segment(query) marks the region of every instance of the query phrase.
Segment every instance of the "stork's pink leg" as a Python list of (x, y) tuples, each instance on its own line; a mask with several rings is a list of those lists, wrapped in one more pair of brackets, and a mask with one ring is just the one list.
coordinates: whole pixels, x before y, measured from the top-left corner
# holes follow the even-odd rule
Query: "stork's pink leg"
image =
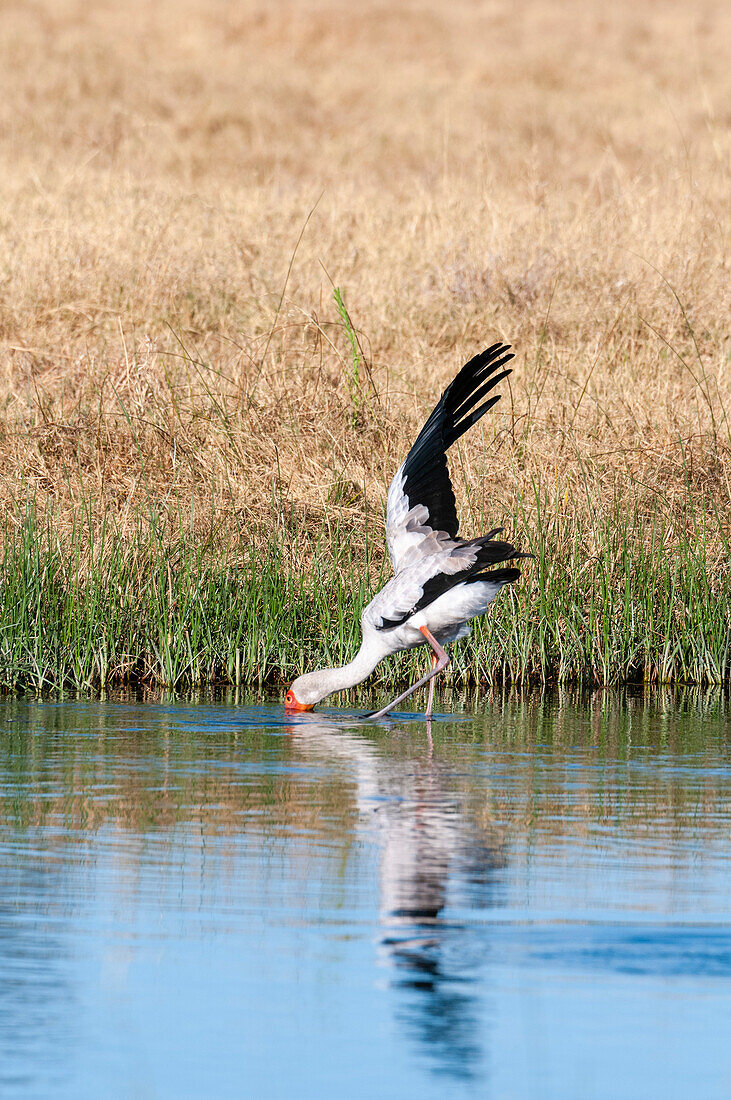
[[(435, 676), (432, 676), (429, 682), (428, 699), (425, 717), (427, 721), (431, 720), (433, 712), (433, 705), (435, 681)], [(432, 670), (435, 671), (438, 660), (436, 653), (432, 653)]]
[[(432, 649), (434, 658), (431, 671), (419, 680), (385, 707), (367, 717), (372, 718), (379, 718), (390, 712), (393, 708), (412, 694), (416, 690), (433, 680), (435, 676), (449, 664), (449, 658), (446, 652), (426, 626), (419, 628)], [(431, 719), (432, 692), (430, 687), (430, 693), (426, 717)]]

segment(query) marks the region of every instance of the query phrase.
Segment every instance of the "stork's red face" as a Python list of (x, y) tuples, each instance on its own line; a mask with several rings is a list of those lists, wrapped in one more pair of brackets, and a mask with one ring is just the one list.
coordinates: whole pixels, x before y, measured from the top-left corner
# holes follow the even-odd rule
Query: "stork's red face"
[(286, 694), (284, 701), (285, 713), (290, 713), (312, 711), (314, 704), (309, 705), (300, 703), (296, 698), (291, 689)]

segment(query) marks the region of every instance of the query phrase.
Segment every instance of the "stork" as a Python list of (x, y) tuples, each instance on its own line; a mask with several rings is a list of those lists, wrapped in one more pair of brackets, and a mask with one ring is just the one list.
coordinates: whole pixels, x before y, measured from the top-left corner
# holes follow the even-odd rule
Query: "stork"
[(295, 679), (285, 696), (285, 712), (309, 711), (330, 693), (353, 687), (363, 681), (383, 659), (402, 651), (428, 644), (432, 654), (431, 670), (386, 706), (367, 717), (381, 718), (423, 685), (430, 684), (425, 719), (433, 717), (434, 679), (450, 663), (445, 646), (470, 634), (470, 620), (483, 615), (502, 587), (520, 577), (519, 568), (493, 566), (532, 556), (497, 538), (503, 528), (496, 528), (477, 538), (463, 539), (458, 536), (459, 525), (446, 456), (447, 450), (501, 399), (499, 393), (482, 400), (512, 372), (504, 366), (514, 357), (508, 344), (496, 343), (467, 362), (444, 392), (391, 483), (387, 500), (386, 541), (394, 575), (362, 611), (362, 644), (356, 657), (345, 666), (310, 672)]

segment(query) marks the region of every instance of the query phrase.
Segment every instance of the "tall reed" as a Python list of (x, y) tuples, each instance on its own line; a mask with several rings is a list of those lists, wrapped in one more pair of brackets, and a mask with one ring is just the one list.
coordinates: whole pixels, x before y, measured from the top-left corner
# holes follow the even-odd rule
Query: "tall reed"
[[(318, 531), (299, 532), (272, 524), (270, 538), (256, 543), (239, 534), (223, 543), (219, 532), (198, 539), (182, 521), (171, 535), (148, 514), (140, 515), (134, 533), (120, 532), (109, 515), (97, 523), (83, 515), (61, 542), (51, 511), (42, 513), (31, 500), (20, 515), (15, 534), (5, 534), (0, 563), (0, 686), (5, 690), (97, 689), (131, 682), (176, 688), (213, 683), (255, 686), (275, 685), (311, 667), (342, 663), (358, 649), (361, 609), (389, 573), (379, 540), (363, 552), (346, 523), (332, 522)], [(499, 681), (613, 684), (640, 681), (727, 684), (731, 679), (731, 583), (728, 537), (720, 518), (685, 516), (684, 523), (618, 496), (612, 507), (596, 511), (594, 526), (588, 531), (552, 505), (546, 487), (536, 482), (526, 496), (518, 496), (510, 536), (536, 554), (518, 583), (504, 590), (485, 618), (475, 623), (472, 640), (455, 645), (446, 683), (467, 686)], [(370, 683), (403, 684), (424, 662), (418, 650), (381, 665)], [(307, 536), (313, 550), (308, 561), (293, 558), (292, 541)]]

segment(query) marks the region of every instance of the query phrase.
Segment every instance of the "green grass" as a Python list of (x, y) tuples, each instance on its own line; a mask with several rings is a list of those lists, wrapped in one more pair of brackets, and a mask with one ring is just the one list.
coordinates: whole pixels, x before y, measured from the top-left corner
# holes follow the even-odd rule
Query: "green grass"
[[(88, 690), (142, 683), (179, 689), (213, 683), (260, 687), (279, 684), (308, 669), (348, 661), (359, 645), (361, 608), (389, 574), (379, 541), (376, 561), (354, 546), (349, 526), (335, 522), (318, 532), (297, 528), (296, 516), (289, 516), (287, 531), (255, 547), (240, 536), (221, 549), (220, 533), (204, 540), (185, 533), (191, 526), (178, 521), (174, 538), (152, 515), (140, 516), (134, 536), (120, 533), (110, 519), (95, 526), (83, 517), (61, 543), (51, 513), (41, 514), (29, 503), (4, 541), (0, 562), (0, 689), (50, 691), (66, 688)], [(506, 524), (512, 538), (535, 553), (517, 584), (504, 590), (486, 617), (476, 623), (472, 639), (455, 646), (445, 683), (464, 687), (497, 681), (611, 684), (642, 682), (729, 683), (731, 679), (731, 585), (728, 538), (718, 517), (697, 516), (689, 506), (681, 516), (649, 512), (619, 496), (612, 508), (597, 509), (593, 530), (581, 531), (570, 515), (559, 515), (540, 486), (533, 487), (531, 500), (518, 498), (513, 521)], [(382, 664), (368, 685), (406, 683), (426, 661), (419, 650)], [(306, 566), (296, 563), (291, 547), (305, 541), (313, 550)]]

